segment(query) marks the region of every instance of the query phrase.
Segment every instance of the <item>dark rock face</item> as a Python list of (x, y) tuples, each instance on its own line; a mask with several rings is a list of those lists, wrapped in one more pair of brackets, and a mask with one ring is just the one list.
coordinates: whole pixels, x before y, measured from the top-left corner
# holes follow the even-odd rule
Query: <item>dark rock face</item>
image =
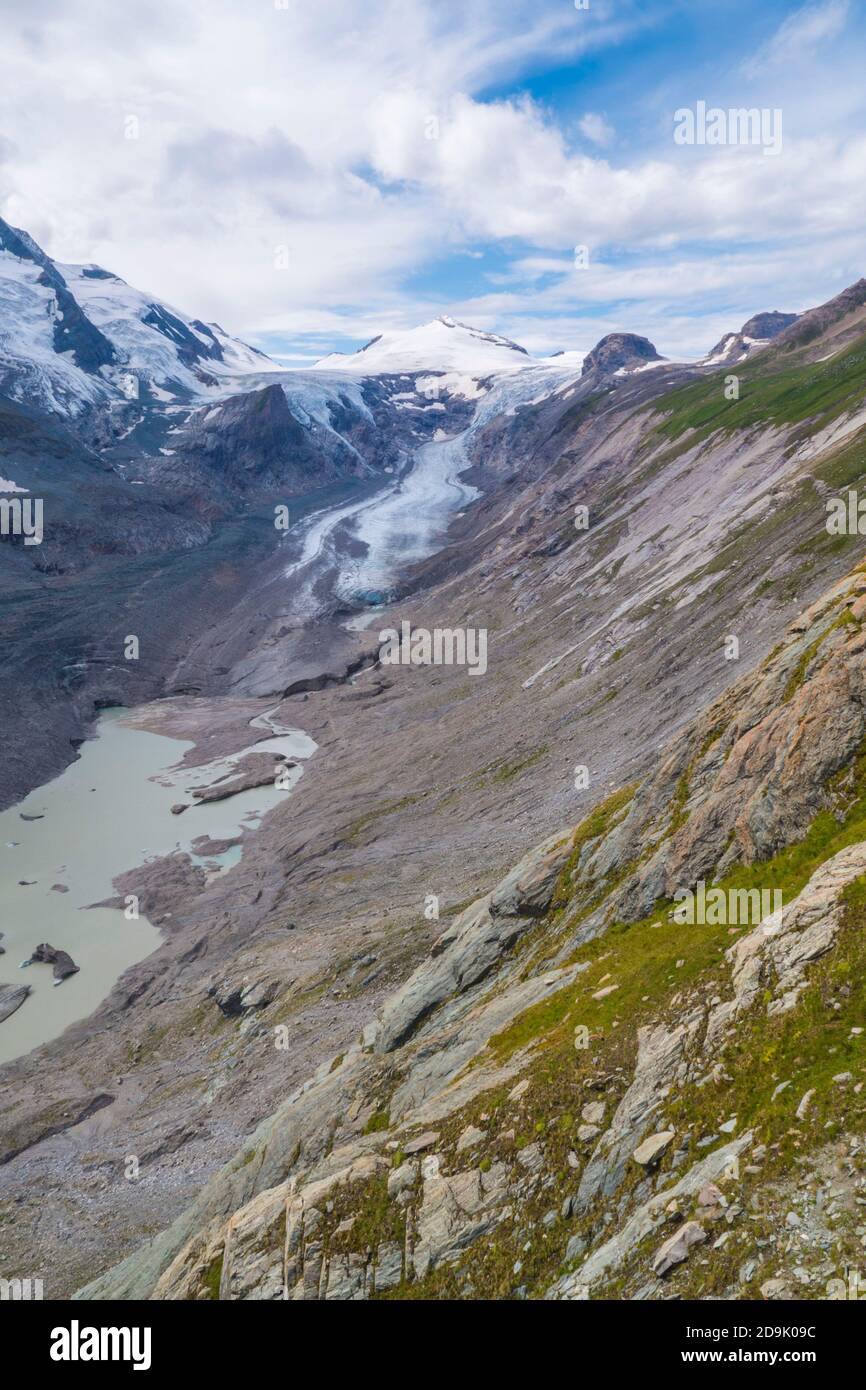
[(57, 352), (72, 352), (75, 363), (85, 371), (92, 372), (115, 361), (115, 353), (112, 345), (86, 315), (69, 290), (63, 277), (54, 264), (41, 250), (29, 235), (11, 227), (0, 218), (0, 247), (41, 267), (40, 283), (54, 291), (58, 313), (54, 325), (54, 347)]
[(198, 368), (202, 361), (209, 359), (223, 360), (222, 348), (209, 328), (199, 321), (193, 321), (195, 327), (210, 340), (206, 343), (202, 343), (199, 337), (192, 333), (184, 323), (163, 306), (152, 303), (141, 321), (155, 328), (173, 343), (177, 350), (179, 359), (184, 365), (193, 368)]
[(640, 336), (626, 333), (614, 333), (603, 338), (587, 356), (583, 363), (582, 372), (584, 376), (594, 370), (604, 374), (610, 374), (622, 368), (630, 369), (647, 362), (663, 360), (650, 340)]
[(788, 313), (777, 311), (770, 311), (757, 314), (748, 320), (741, 329), (742, 336), (763, 340), (774, 338), (785, 329), (797, 321), (799, 315), (795, 313)]
[[(778, 336), (777, 343), (778, 347), (793, 348), (804, 346), (818, 338), (831, 327), (866, 305), (866, 277), (861, 279), (825, 304), (808, 311), (799, 316), (796, 323), (787, 328)], [(862, 320), (858, 325), (857, 332), (862, 332)]]
[(275, 979), (250, 981), (246, 979), (239, 981), (225, 979), (208, 987), (208, 995), (213, 998), (222, 1013), (228, 1017), (235, 1017), (267, 1007), (276, 997), (282, 987), (281, 982)]
[(727, 333), (714, 346), (708, 356), (712, 358), (740, 359), (752, 350), (756, 342), (764, 343), (773, 340), (798, 321), (799, 314), (772, 311), (756, 314), (745, 323), (739, 333)]
[(95, 372), (102, 366), (111, 364), (117, 359), (113, 346), (86, 315), (68, 289), (61, 275), (53, 265), (42, 271), (41, 282), (51, 287), (55, 294), (59, 313), (54, 325), (54, 348), (59, 353), (72, 352), (75, 364), (87, 372)]
[(0, 1168), (34, 1145), (65, 1132), (114, 1102), (116, 1096), (103, 1092), (84, 1096), (76, 1095), (64, 1099), (61, 1109), (50, 1105), (40, 1109), (37, 1113), (23, 1116), (5, 1129), (0, 1139)]
[(75, 963), (67, 952), (53, 947), (47, 943), (40, 943), (26, 964), (41, 963), (53, 964), (54, 979), (59, 982), (78, 972), (80, 968)]
[(244, 492), (253, 487), (273, 489), (288, 486), (294, 488), (334, 477), (338, 470), (316, 447), (311, 432), (305, 429), (292, 413), (285, 394), (280, 385), (272, 384), (261, 389), (230, 397), (218, 405), (198, 411), (190, 418), (186, 435), (179, 442), (178, 453), (184, 463), (203, 465), (214, 480)]

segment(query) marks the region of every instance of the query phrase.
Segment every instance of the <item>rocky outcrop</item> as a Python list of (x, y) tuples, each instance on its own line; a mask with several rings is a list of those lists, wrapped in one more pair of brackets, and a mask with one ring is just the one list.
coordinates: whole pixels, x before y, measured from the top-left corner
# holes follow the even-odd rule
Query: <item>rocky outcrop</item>
[(708, 1020), (706, 1047), (713, 1050), (734, 1024), (737, 1016), (754, 1005), (760, 996), (766, 996), (767, 1016), (779, 1015), (793, 1009), (806, 983), (806, 967), (832, 949), (839, 927), (843, 910), (841, 895), (846, 887), (866, 872), (866, 844), (859, 843), (842, 850), (821, 867), (794, 901), (764, 919), (760, 925), (736, 942), (725, 954), (732, 967), (733, 997), (717, 1006)]
[(268, 1006), (284, 986), (280, 980), (251, 980), (244, 978), (239, 981), (224, 979), (210, 986), (208, 992), (224, 1015), (234, 1017), (260, 1010)]
[[(638, 789), (621, 821), (609, 833), (587, 848), (573, 877), (577, 890), (572, 899), (571, 918), (581, 918), (580, 937), (585, 938), (614, 916), (635, 920), (650, 912), (657, 898), (669, 898), (722, 874), (738, 862), (756, 863), (803, 836), (817, 812), (836, 803), (831, 780), (851, 763), (866, 736), (866, 634), (855, 615), (866, 592), (866, 574), (857, 569), (791, 624), (786, 641), (754, 676), (738, 683), (674, 741), (661, 759), (658, 770)], [(616, 875), (621, 881), (606, 897), (602, 910), (586, 917), (586, 898)]]
[[(862, 278), (826, 303), (800, 315), (795, 323), (787, 328), (778, 336), (776, 345), (786, 350), (807, 346), (838, 325), (844, 325), (849, 318), (857, 319), (866, 302), (866, 278)], [(857, 326), (862, 333), (862, 321)]]
[(0, 1022), (4, 1021), (19, 1009), (30, 993), (30, 986), (17, 987), (12, 985), (0, 984)]
[(378, 1052), (387, 1052), (404, 1043), (418, 1025), (444, 1000), (461, 994), (484, 979), (550, 904), (555, 884), (570, 852), (570, 836), (558, 834), (527, 855), (497, 887), (490, 896), (470, 905), (436, 941), (429, 961), (425, 962), (385, 1006), (381, 1020), (370, 1035)]
[(728, 333), (713, 347), (705, 360), (710, 365), (717, 365), (726, 362), (741, 361), (752, 352), (763, 347), (796, 322), (799, 316), (795, 313), (787, 313), (773, 311), (756, 314), (745, 323), (739, 332)]
[(52, 964), (55, 982), (59, 983), (78, 972), (80, 968), (74, 962), (71, 957), (66, 951), (53, 947), (47, 943), (41, 943), (35, 949), (24, 965), (30, 965), (36, 963)]
[(583, 1172), (577, 1198), (577, 1205), (584, 1209), (600, 1196), (610, 1196), (620, 1184), (628, 1161), (640, 1139), (646, 1134), (649, 1124), (670, 1093), (673, 1083), (688, 1074), (684, 1058), (694, 1049), (700, 1034), (701, 1015), (696, 1013), (672, 1029), (667, 1023), (638, 1031), (638, 1056), (634, 1079), (615, 1113), (612, 1121), (593, 1153)]
[(781, 312), (776, 310), (758, 313), (752, 317), (745, 323), (740, 331), (743, 337), (758, 340), (768, 340), (777, 336), (797, 320), (799, 315), (795, 313)]
[(547, 1292), (547, 1297), (553, 1299), (580, 1300), (587, 1298), (593, 1285), (622, 1266), (642, 1241), (664, 1226), (667, 1220), (666, 1208), (686, 1197), (694, 1197), (706, 1182), (719, 1178), (749, 1145), (754, 1137), (748, 1132), (721, 1147), (692, 1167), (686, 1175), (659, 1195), (639, 1205), (614, 1235), (599, 1246), (582, 1264), (578, 1270), (553, 1284)]
[(493, 1230), (501, 1219), (509, 1180), (508, 1165), (499, 1162), (487, 1170), (467, 1169), (445, 1177), (433, 1169), (424, 1180), (422, 1199), (418, 1212), (412, 1256), (412, 1268), (416, 1277), (422, 1278), (436, 1265), (453, 1261), (479, 1237)]
[(614, 333), (603, 337), (587, 355), (582, 366), (582, 375), (586, 376), (593, 371), (606, 375), (622, 370), (630, 370), (649, 362), (662, 360), (654, 345), (647, 339), (638, 335), (627, 333)]
[(343, 474), (365, 471), (361, 462), (336, 435), (331, 446), (342, 445), (333, 459), (318, 443), (315, 433), (300, 422), (292, 412), (284, 390), (278, 383), (225, 399), (192, 414), (174, 446), (176, 451), (168, 469), (163, 465), (161, 473), (183, 476), (188, 488), (190, 476), (200, 469), (203, 486), (210, 475), (212, 482), (236, 491), (288, 489), (288, 496)]

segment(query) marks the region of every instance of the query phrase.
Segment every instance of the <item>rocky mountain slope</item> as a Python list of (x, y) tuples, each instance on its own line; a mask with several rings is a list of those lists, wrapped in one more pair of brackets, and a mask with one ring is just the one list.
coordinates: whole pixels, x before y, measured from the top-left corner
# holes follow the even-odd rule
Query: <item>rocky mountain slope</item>
[(782, 332), (796, 322), (798, 315), (773, 311), (755, 315), (748, 320), (738, 332), (725, 334), (704, 360), (704, 365), (717, 366), (726, 363), (742, 362), (751, 352), (765, 347)]
[[(303, 384), (311, 420), (330, 381), (367, 405), (376, 435), (399, 418), (398, 449), (452, 432), (481, 496), (453, 521), (437, 552), (407, 572), (368, 630), (356, 633), (352, 663), (292, 690), (298, 629), (279, 617), (286, 587), (278, 577), (230, 605), (232, 630), (221, 629), (222, 687), (187, 653), (163, 727), (192, 728), (198, 691), (231, 692), (214, 741), (280, 700), (279, 718), (306, 729), (320, 747), (289, 802), (268, 815), (237, 868), (202, 888), (172, 859), (132, 876), (158, 920), (172, 913), (164, 945), (127, 974), (94, 1017), (3, 1072), (0, 1231), (18, 1261), (50, 1263), (59, 1293), (84, 1284), (177, 1216), (177, 1226), (91, 1292), (189, 1291), (225, 1294), (272, 1292), (283, 1269), (253, 1211), (245, 1211), (269, 1274), (223, 1283), (225, 1222), (275, 1188), (275, 1230), (282, 1230), (286, 1181), (301, 1195), (347, 1144), (352, 1180), (323, 1195), (323, 1250), (355, 1294), (391, 1279), (396, 1292), (546, 1292), (579, 1265), (563, 1251), (577, 1235), (590, 1255), (604, 1244), (581, 1212), (547, 1219), (575, 1195), (593, 1155), (626, 1173), (602, 1214), (615, 1234), (618, 1203), (642, 1181), (626, 1150), (637, 1091), (608, 1142), (601, 1136), (635, 1078), (638, 1022), (651, 1030), (680, 1015), (662, 987), (691, 985), (706, 965), (721, 1003), (734, 998), (727, 926), (703, 949), (705, 928), (679, 928), (655, 902), (701, 874), (743, 872), (756, 856), (781, 853), (824, 813), (821, 786), (798, 799), (794, 768), (770, 767), (775, 736), (751, 744), (747, 722), (778, 732), (812, 776), (833, 780), (857, 737), (857, 699), (845, 699), (843, 758), (833, 769), (797, 694), (818, 630), (753, 677), (797, 615), (846, 574), (860, 555), (860, 537), (827, 533), (826, 500), (863, 481), (864, 298), (856, 286), (799, 342), (776, 340), (740, 367), (738, 397), (725, 394), (729, 370), (654, 361), (652, 369), (536, 363), (486, 379), (478, 398), (424, 398), (424, 376), (313, 375)], [(406, 620), (419, 627), (486, 627), (489, 670), (475, 681), (462, 669), (376, 666), (378, 628)], [(525, 1204), (512, 1241), (481, 1234), (468, 1274), (437, 1248), (434, 1229), (472, 1207), (481, 1226), (537, 1180), (540, 1208)], [(688, 1092), (692, 1129), (667, 1096), (642, 1138), (673, 1129), (659, 1172), (729, 1119), (698, 1109), (718, 1085)], [(460, 1182), (428, 1189), (442, 1207), (418, 1262), (405, 1263), (405, 1210), (425, 1226), (423, 1158)], [(831, 600), (830, 655), (859, 620), (851, 585)], [(561, 1048), (579, 1071), (564, 1072), (562, 1108), (534, 1056)], [(789, 887), (791, 902), (838, 846), (830, 836)], [(521, 857), (545, 883), (531, 899), (507, 885)], [(329, 1225), (363, 1178), (352, 1239)], [(404, 1202), (387, 1198), (394, 1154), (410, 1163)], [(740, 678), (712, 743), (705, 713)], [(304, 1280), (319, 1290), (312, 1215)], [(823, 1174), (849, 1158), (828, 1149), (812, 1153)], [(707, 1160), (747, 1131), (738, 1128), (698, 1151)], [(128, 1154), (141, 1157), (141, 1182), (123, 1178)], [(573, 1029), (586, 1024), (591, 1048), (576, 1054)], [(407, 1153), (420, 1125), (440, 1137)], [(781, 723), (787, 687), (800, 724)], [(557, 1013), (576, 991), (584, 1018)], [(250, 1004), (226, 1014), (216, 1000), (238, 997)], [(242, 1145), (244, 1158), (204, 1185)], [(241, 581), (247, 557), (233, 554), (231, 571)], [(712, 994), (694, 1036), (704, 1039)], [(442, 920), (424, 914), (433, 894)], [(583, 1274), (578, 1285), (612, 1291)]]
[[(576, 829), (552, 836), (450, 922), (422, 963), (349, 1048), (332, 1057), (269, 1118), (169, 1231), (85, 1292), (88, 1297), (224, 1298), (493, 1297), (820, 1297), (862, 1250), (866, 1063), (863, 994), (866, 911), (866, 704), (866, 566), (860, 566), (793, 622), (777, 651), (681, 732), (648, 778), (607, 798)], [(770, 916), (683, 925), (676, 920), (677, 889), (691, 890), (702, 879), (739, 894), (770, 889), (784, 901)]]

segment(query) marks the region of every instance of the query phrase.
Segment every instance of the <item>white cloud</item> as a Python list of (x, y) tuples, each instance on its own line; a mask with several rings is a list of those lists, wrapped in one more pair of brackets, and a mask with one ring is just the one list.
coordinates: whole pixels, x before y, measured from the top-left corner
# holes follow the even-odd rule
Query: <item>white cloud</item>
[[(663, 143), (651, 155), (603, 157), (615, 135), (607, 116), (586, 111), (578, 129), (599, 151), (574, 150), (552, 114), (528, 99), (484, 100), (479, 94), (512, 81), (539, 58), (579, 57), (626, 36), (650, 21), (637, 0), (598, 1), (585, 13), (560, 0), (293, 0), (281, 11), (268, 0), (147, 0), (144, 5), (106, 7), (101, 0), (44, 0), (34, 9), (0, 0), (5, 36), (0, 61), (0, 214), (28, 230), (62, 260), (97, 260), (137, 285), (246, 337), (289, 338), (322, 348), (346, 334), (361, 338), (453, 308), (513, 337), (545, 338), (544, 313), (559, 334), (569, 313), (592, 334), (606, 303), (620, 300), (657, 331), (669, 312), (673, 352), (688, 338), (702, 351), (704, 324), (688, 330), (702, 294), (739, 306), (737, 274), (744, 308), (763, 307), (773, 284), (796, 287), (795, 262), (810, 289), (822, 267), (832, 279), (866, 250), (866, 140), (848, 108), (820, 127), (789, 135), (777, 160), (748, 149), (690, 150)], [(496, 283), (478, 278), (479, 292), (461, 307), (403, 290), (409, 276), (452, 253), (475, 257), (491, 242), (512, 262)], [(803, 52), (843, 24), (845, 5), (837, 0), (798, 11), (777, 32), (771, 53)], [(571, 255), (577, 243), (591, 246), (592, 277), (576, 278)], [(759, 238), (765, 250), (730, 258), (730, 246)], [(610, 267), (612, 247), (629, 256), (629, 270)], [(139, 119), (139, 139), (125, 139), (129, 116)], [(276, 268), (275, 250), (287, 247), (286, 269)]]
[(593, 143), (601, 147), (606, 147), (611, 144), (615, 135), (615, 130), (602, 114), (587, 112), (579, 122), (579, 128), (582, 134)]
[(815, 0), (811, 0), (785, 19), (764, 49), (745, 65), (745, 70), (753, 76), (770, 69), (784, 67), (812, 57), (816, 46), (839, 36), (845, 27), (849, 12), (849, 0), (825, 0), (822, 4)]

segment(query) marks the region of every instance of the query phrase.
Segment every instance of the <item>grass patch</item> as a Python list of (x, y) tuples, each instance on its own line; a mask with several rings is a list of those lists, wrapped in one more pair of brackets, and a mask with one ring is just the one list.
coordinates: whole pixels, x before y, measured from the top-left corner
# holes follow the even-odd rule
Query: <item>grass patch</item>
[(369, 1118), (364, 1127), (364, 1134), (370, 1134), (385, 1131), (389, 1128), (390, 1122), (390, 1116), (388, 1111), (382, 1110), (376, 1112)]
[[(776, 356), (726, 369), (661, 396), (654, 404), (656, 409), (667, 412), (667, 418), (656, 427), (657, 433), (673, 441), (690, 429), (703, 439), (718, 429), (743, 430), (759, 424), (794, 425), (809, 422), (814, 432), (837, 417), (861, 404), (866, 386), (866, 338), (865, 334), (829, 364), (818, 364), (807, 362), (789, 366)], [(725, 379), (732, 374), (739, 376), (740, 400), (725, 399)]]

